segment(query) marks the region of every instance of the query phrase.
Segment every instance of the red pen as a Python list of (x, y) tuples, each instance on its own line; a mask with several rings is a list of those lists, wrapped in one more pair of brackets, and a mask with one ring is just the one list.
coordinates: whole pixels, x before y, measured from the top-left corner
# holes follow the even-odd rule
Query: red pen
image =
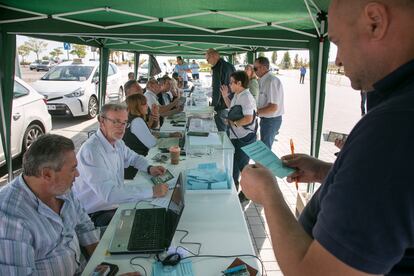
[[(292, 157), (294, 158), (294, 144), (292, 139), (290, 139), (290, 145)], [(295, 184), (297, 191), (298, 189), (298, 182), (296, 179)]]

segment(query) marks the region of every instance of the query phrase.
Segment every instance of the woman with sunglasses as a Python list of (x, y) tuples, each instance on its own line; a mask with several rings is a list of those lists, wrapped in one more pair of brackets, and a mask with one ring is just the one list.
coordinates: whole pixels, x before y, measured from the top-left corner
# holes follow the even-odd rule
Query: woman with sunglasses
[[(147, 115), (148, 111), (147, 100), (145, 96), (141, 94), (134, 94), (127, 97), (126, 102), (129, 114), (128, 122), (123, 139), (126, 145), (127, 146), (134, 151), (139, 154), (145, 156), (148, 154), (148, 150), (156, 145), (156, 138), (158, 138), (162, 135), (158, 132), (152, 133), (148, 127), (144, 119)], [(124, 170), (125, 175), (125, 179), (133, 179), (137, 173), (137, 169), (130, 166)], [(167, 137), (181, 137), (181, 133), (177, 132), (167, 134)]]
[[(245, 71), (236, 71), (230, 75), (230, 88), (234, 95), (231, 101), (228, 97), (229, 93), (229, 87), (223, 84), (220, 90), (228, 108), (230, 108), (229, 115), (227, 121), (229, 128), (228, 135), (235, 149), (233, 169), (233, 179), (237, 190), (239, 185), (239, 179), (240, 173), (249, 162), (249, 157), (245, 154), (241, 148), (256, 141), (257, 122), (256, 121), (256, 102), (249, 90), (249, 79)], [(242, 191), (239, 192), (239, 198), (241, 202), (247, 200)], [(240, 117), (237, 119), (233, 119), (236, 117)], [(233, 115), (237, 112), (236, 116)]]

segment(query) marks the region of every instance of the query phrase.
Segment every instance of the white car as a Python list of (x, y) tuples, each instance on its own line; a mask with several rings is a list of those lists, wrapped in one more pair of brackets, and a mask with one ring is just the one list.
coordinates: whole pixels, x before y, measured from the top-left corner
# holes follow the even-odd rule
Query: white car
[[(98, 113), (98, 96), (97, 96), (99, 76), (99, 62), (90, 61), (86, 62), (79, 60), (75, 60), (62, 63), (54, 67), (39, 80), (32, 85), (36, 90), (47, 98), (47, 107), (51, 115), (72, 115), (73, 117), (86, 116), (93, 119)], [(116, 65), (110, 62), (108, 67), (107, 90), (105, 102), (110, 101), (124, 101), (123, 83), (121, 74)]]
[(233, 65), (235, 66), (235, 70), (238, 71), (244, 71), (246, 66), (248, 65), (246, 64), (236, 64), (238, 65)]
[[(26, 83), (19, 78), (15, 77), (12, 112), (11, 135), (11, 151), (12, 157), (15, 157), (22, 153), (41, 135), (50, 132), (52, 125), (51, 117), (47, 109), (44, 97), (38, 93)], [(4, 165), (5, 161), (4, 150), (1, 142), (0, 144), (0, 165)]]
[(278, 66), (274, 64), (270, 64), (270, 68), (268, 69), (272, 72), (276, 72), (274, 73), (279, 74), (279, 67)]
[[(139, 66), (138, 71), (138, 82), (140, 83), (144, 83), (148, 82), (148, 62), (146, 62)], [(156, 79), (161, 77), (172, 72), (174, 70), (169, 67), (168, 67), (166, 63), (159, 63), (159, 68), (160, 66), (161, 72), (153, 77), (156, 78)]]

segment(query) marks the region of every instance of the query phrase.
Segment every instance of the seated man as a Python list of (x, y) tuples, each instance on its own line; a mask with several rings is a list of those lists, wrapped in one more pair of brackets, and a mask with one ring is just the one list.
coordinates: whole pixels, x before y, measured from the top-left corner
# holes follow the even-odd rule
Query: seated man
[(154, 79), (152, 79), (148, 81), (146, 91), (144, 95), (147, 99), (147, 103), (151, 110), (152, 112), (153, 106), (154, 104), (158, 106), (159, 108), (160, 122), (162, 125), (163, 119), (163, 118), (177, 113), (181, 111), (178, 107), (179, 103), (179, 98), (176, 99), (172, 102), (166, 105), (161, 105), (158, 98), (158, 94), (163, 92), (162, 91), (163, 87)]
[(0, 275), (73, 275), (82, 272), (86, 261), (81, 256), (80, 246), (85, 247), (87, 254), (92, 254), (98, 242), (99, 234), (86, 212), (70, 190), (75, 177), (79, 176), (73, 142), (69, 139), (58, 135), (45, 135), (38, 138), (27, 151), (23, 158), (23, 173), (0, 191)]
[(143, 90), (136, 80), (132, 79), (134, 80), (128, 80), (124, 85), (125, 97), (127, 97), (133, 94), (142, 94), (144, 93)]
[(78, 162), (81, 175), (75, 181), (73, 191), (82, 204), (96, 226), (104, 226), (108, 225), (120, 203), (133, 202), (154, 197), (162, 197), (168, 192), (168, 185), (164, 184), (160, 184), (149, 188), (143, 188), (136, 185), (126, 185), (124, 182), (124, 169), (130, 166), (132, 166), (153, 176), (160, 175), (165, 172), (165, 168), (161, 166), (150, 166), (145, 158), (139, 155), (126, 146), (122, 139), (128, 119), (127, 107), (122, 104), (109, 103), (102, 107), (98, 118), (100, 127), (98, 131), (85, 142), (80, 149), (77, 155)]

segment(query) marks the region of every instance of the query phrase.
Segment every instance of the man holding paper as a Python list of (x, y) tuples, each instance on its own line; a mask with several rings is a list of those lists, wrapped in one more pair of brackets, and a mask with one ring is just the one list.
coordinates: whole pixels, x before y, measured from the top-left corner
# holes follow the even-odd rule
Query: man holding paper
[(350, 78), (352, 87), (356, 90), (371, 91), (377, 100), (376, 104), (356, 125), (349, 135), (334, 164), (330, 164), (305, 155), (296, 154), (282, 158), (287, 165), (298, 170), (287, 178), (289, 182), (319, 182), (323, 185), (317, 190), (297, 221), (284, 200), (276, 180), (269, 170), (259, 165), (247, 166), (242, 173), (241, 185), (246, 196), (263, 205), (270, 231), (275, 254), (282, 272), (287, 275), (413, 275), (414, 269), (413, 255), (414, 249), (414, 208), (413, 162), (412, 158), (414, 130), (414, 33), (411, 26), (414, 15), (414, 2), (402, 0), (369, 1), (365, 0), (333, 0), (329, 7), (329, 39), (338, 46), (336, 65), (344, 66), (345, 74)]

